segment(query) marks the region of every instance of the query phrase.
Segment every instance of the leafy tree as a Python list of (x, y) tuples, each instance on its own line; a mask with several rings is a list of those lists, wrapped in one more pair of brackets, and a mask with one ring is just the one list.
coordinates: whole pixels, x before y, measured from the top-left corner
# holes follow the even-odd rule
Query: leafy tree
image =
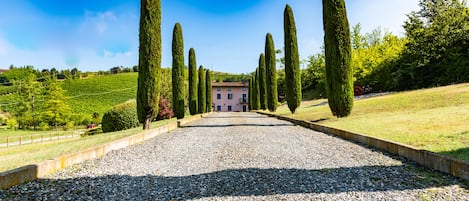
[(276, 61), (275, 57), (276, 58), (275, 54), (276, 54), (273, 40), (272, 36), (269, 32), (266, 36), (265, 52), (266, 74), (266, 78), (267, 106), (270, 112), (271, 111), (276, 111), (278, 98), (277, 83)]
[(176, 23), (173, 31), (172, 50), (173, 61), (172, 62), (172, 89), (173, 97), (172, 106), (174, 114), (178, 119), (184, 118), (185, 110), (185, 103), (184, 72), (184, 51), (182, 31), (181, 25), (178, 23)]
[(204, 66), (201, 66), (200, 65), (198, 73), (199, 77), (198, 85), (199, 83), (198, 92), (198, 113), (205, 113), (206, 111), (206, 81), (205, 74), (206, 76), (205, 69), (202, 67)]
[(44, 110), (42, 114), (43, 119), (56, 129), (58, 125), (63, 125), (68, 122), (70, 117), (71, 113), (70, 107), (65, 103), (65, 92), (57, 81), (56, 79), (49, 79), (47, 83), (45, 95), (47, 98), (44, 104)]
[(420, 10), (412, 13), (408, 15), (408, 20), (405, 22), (404, 27), (408, 41), (402, 54), (393, 70), (394, 84), (393, 89), (411, 89), (449, 84), (469, 81), (469, 43), (469, 8), (466, 1), (450, 0), (419, 0)]
[(140, 26), (139, 27), (139, 69), (137, 99), (137, 106), (138, 118), (141, 123), (143, 123), (143, 129), (149, 129), (151, 121), (158, 115), (158, 107), (160, 92), (160, 83), (159, 74), (161, 66), (161, 4), (160, 0), (141, 0)]
[(15, 88), (17, 92), (14, 95), (14, 103), (15, 103), (11, 109), (12, 113), (16, 118), (18, 125), (18, 129), (24, 129), (30, 126), (36, 126), (39, 121), (39, 113), (42, 109), (42, 102), (37, 100), (42, 100), (42, 93), (43, 87), (42, 83), (36, 81), (36, 76), (33, 74), (28, 74), (27, 77), (23, 77), (19, 80), (14, 79), (13, 82)]
[(206, 72), (206, 104), (207, 112), (211, 112), (212, 110), (212, 86), (211, 73), (209, 69), (207, 69)]
[(294, 113), (301, 103), (302, 98), (301, 83), (301, 75), (299, 59), (298, 42), (297, 43), (296, 27), (293, 14), (291, 7), (287, 3), (284, 13), (284, 31), (285, 59), (285, 66), (286, 92), (286, 97), (288, 106), (291, 112)]
[(189, 106), (190, 114), (193, 115), (198, 113), (198, 95), (197, 91), (198, 85), (198, 74), (197, 70), (196, 61), (195, 50), (192, 48), (190, 48), (189, 53)]
[(72, 79), (80, 79), (81, 77), (81, 73), (77, 68), (73, 68), (70, 72), (71, 72)]
[(325, 36), (324, 35), (325, 51), (327, 86), (327, 94), (329, 106), (334, 116), (341, 117), (349, 116), (352, 110), (354, 94), (353, 87), (353, 72), (350, 64), (351, 58), (351, 50), (350, 33), (344, 0), (323, 0), (323, 20)]
[(22, 81), (30, 78), (31, 77), (38, 77), (35, 75), (40, 74), (40, 73), (35, 70), (32, 66), (27, 66), (19, 68), (14, 67), (10, 67), (10, 70), (2, 74), (5, 76), (7, 80), (11, 82), (16, 81)]
[(258, 109), (266, 110), (267, 108), (267, 96), (266, 75), (266, 64), (265, 55), (262, 53), (259, 58), (259, 65), (258, 80), (259, 89), (258, 93), (260, 97), (260, 108)]
[(307, 69), (302, 70), (302, 79), (301, 77), (302, 85), (302, 89), (306, 89), (308, 90), (315, 89), (319, 91), (326, 91), (326, 76), (325, 57), (324, 53), (319, 53), (309, 57), (308, 64), (306, 68)]
[(117, 67), (112, 67), (110, 70), (111, 74), (117, 74), (121, 72), (122, 72), (122, 70), (121, 66), (115, 66)]

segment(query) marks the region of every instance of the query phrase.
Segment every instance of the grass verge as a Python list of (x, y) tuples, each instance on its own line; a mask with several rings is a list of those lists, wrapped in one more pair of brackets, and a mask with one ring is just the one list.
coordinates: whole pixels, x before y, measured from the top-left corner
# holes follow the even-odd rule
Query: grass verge
[[(78, 138), (64, 140), (30, 145), (18, 146), (7, 148), (0, 148), (0, 172), (20, 167), (26, 165), (37, 163), (49, 159), (53, 159), (62, 155), (71, 153), (88, 148), (108, 143), (109, 142), (136, 134), (142, 132), (142, 127), (121, 131), (101, 134), (93, 136)], [(173, 119), (154, 122), (152, 124), (152, 128), (168, 124), (177, 120), (174, 117)]]
[(275, 114), (311, 121), (327, 126), (346, 130), (410, 145), (419, 148), (447, 155), (464, 160), (469, 161), (469, 83), (398, 93), (365, 99), (355, 100), (353, 111), (350, 117), (342, 118), (337, 118), (333, 117), (325, 99), (310, 101), (304, 101), (295, 114), (291, 114), (287, 106), (285, 105), (280, 106)]

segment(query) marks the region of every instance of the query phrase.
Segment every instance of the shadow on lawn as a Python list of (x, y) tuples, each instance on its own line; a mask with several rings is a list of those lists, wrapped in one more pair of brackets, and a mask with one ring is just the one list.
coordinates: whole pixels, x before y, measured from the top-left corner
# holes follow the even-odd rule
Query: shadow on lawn
[[(303, 169), (262, 169), (258, 168), (232, 169), (194, 175), (182, 176), (160, 176), (150, 175), (142, 176), (112, 175), (96, 177), (82, 177), (59, 180), (39, 179), (27, 185), (20, 186), (10, 189), (3, 196), (0, 190), (0, 198), (7, 196), (12, 199), (22, 199), (26, 196), (44, 199), (49, 198), (57, 198), (57, 192), (62, 197), (75, 199), (110, 200), (114, 199), (159, 200), (187, 200), (220, 196), (259, 196), (308, 193), (325, 193), (329, 194), (347, 192), (376, 192), (410, 190), (459, 184), (460, 181), (446, 177), (438, 173), (430, 173), (430, 175), (445, 178), (436, 180), (423, 178), (414, 172), (418, 171), (429, 172), (418, 168), (409, 170), (407, 165), (401, 166), (370, 166), (313, 170)], [(113, 197), (116, 192), (123, 194), (127, 197)]]
[(469, 162), (469, 147), (465, 147), (467, 148), (462, 148), (450, 151), (439, 152), (437, 153), (453, 157), (458, 159), (463, 160), (467, 162)]

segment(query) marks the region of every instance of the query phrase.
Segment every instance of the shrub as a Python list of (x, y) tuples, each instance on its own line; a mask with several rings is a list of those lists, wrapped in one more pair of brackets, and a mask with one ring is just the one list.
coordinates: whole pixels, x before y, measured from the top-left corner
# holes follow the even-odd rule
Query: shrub
[(170, 119), (171, 118), (174, 116), (173, 110), (171, 109), (170, 104), (168, 100), (161, 96), (159, 102), (159, 111), (156, 120)]
[(47, 125), (49, 124), (45, 122), (41, 122), (40, 124), (39, 122), (39, 130), (44, 131), (46, 131), (50, 129), (49, 125)]
[(16, 127), (18, 123), (16, 119), (12, 117), (8, 119), (7, 118), (6, 125), (7, 123), (7, 127), (8, 129), (12, 129), (16, 128)]
[(139, 126), (139, 124), (136, 107), (136, 100), (132, 100), (115, 106), (104, 114), (102, 120), (102, 128), (103, 132), (110, 132), (123, 130), (133, 128)]

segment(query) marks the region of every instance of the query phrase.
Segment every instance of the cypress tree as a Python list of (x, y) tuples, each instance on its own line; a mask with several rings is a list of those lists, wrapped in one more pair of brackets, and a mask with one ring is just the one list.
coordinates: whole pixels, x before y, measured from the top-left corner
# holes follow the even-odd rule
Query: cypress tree
[(249, 101), (248, 108), (249, 110), (253, 110), (252, 107), (253, 102), (252, 99), (253, 101), (252, 96), (252, 89), (254, 76), (250, 76), (252, 77), (249, 80), (249, 90), (248, 97), (249, 95), (248, 100)]
[(259, 58), (259, 73), (257, 81), (258, 81), (259, 89), (258, 94), (260, 97), (260, 106), (258, 109), (266, 110), (267, 109), (267, 105), (266, 88), (266, 68), (265, 57), (263, 53), (262, 53)]
[(296, 28), (292, 8), (287, 4), (284, 13), (284, 36), (285, 58), (286, 94), (287, 103), (291, 112), (294, 113), (301, 103), (302, 96), (301, 85), (301, 73), (299, 63), (299, 55), (297, 39)]
[(206, 109), (206, 88), (205, 71), (202, 65), (201, 67), (200, 65), (198, 73), (199, 77), (198, 90), (198, 113), (205, 113)]
[(185, 97), (184, 90), (185, 92), (184, 81), (184, 51), (182, 31), (181, 25), (178, 23), (176, 23), (173, 30), (172, 51), (172, 95), (172, 108), (175, 116), (179, 119), (184, 118), (185, 108)]
[(205, 75), (206, 81), (206, 104), (207, 112), (211, 112), (212, 110), (212, 87), (211, 74), (209, 69), (207, 69), (206, 72), (206, 77)]
[(267, 102), (267, 106), (269, 110), (270, 111), (275, 112), (277, 108), (278, 97), (277, 84), (276, 60), (276, 58), (275, 54), (276, 54), (273, 40), (272, 36), (269, 32), (266, 36), (265, 52), (266, 74), (266, 82)]
[(137, 102), (137, 110), (139, 122), (143, 124), (143, 129), (149, 129), (151, 121), (157, 116), (159, 107), (158, 107), (160, 91), (160, 81), (161, 57), (161, 4), (160, 0), (141, 0), (141, 4), (139, 30), (139, 64), (138, 79)]
[(192, 48), (190, 48), (189, 53), (189, 106), (190, 114), (193, 115), (198, 113), (198, 73), (197, 69), (196, 62), (195, 50)]
[(345, 4), (344, 0), (323, 0), (323, 22), (325, 35), (324, 37), (326, 65), (327, 93), (329, 106), (334, 116), (339, 117), (345, 117), (351, 114), (353, 104), (353, 98), (354, 94), (353, 89), (353, 72), (350, 64), (351, 58), (351, 47), (349, 26), (347, 17)]
[(259, 110), (260, 108), (260, 102), (259, 85), (259, 81), (258, 83), (259, 77), (259, 68), (257, 68), (254, 76), (253, 89), (253, 106), (252, 106), (254, 110)]

